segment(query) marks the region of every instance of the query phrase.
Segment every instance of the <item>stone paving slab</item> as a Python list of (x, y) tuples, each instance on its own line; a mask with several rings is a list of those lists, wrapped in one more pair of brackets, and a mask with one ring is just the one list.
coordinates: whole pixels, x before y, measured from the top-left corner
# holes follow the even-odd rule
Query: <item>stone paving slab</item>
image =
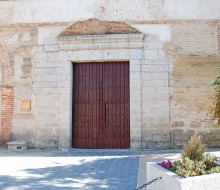
[(53, 151), (49, 152), (45, 151), (18, 151), (14, 152), (10, 151), (0, 151), (0, 190), (15, 190), (32, 189), (36, 190), (73, 189), (97, 190), (102, 189), (117, 189), (124, 190), (135, 189), (137, 181), (138, 165), (139, 158), (134, 151), (90, 151)]
[[(37, 150), (15, 151), (11, 151), (3, 149), (0, 149), (0, 190), (24, 190), (29, 189), (44, 190), (67, 189), (97, 190), (102, 189), (133, 190), (146, 182), (146, 161), (160, 161), (166, 159), (177, 159), (179, 156), (180, 150), (159, 151), (145, 151), (123, 150), (83, 150), (75, 149), (63, 151), (43, 151)], [(216, 155), (220, 155), (220, 150), (213, 150)]]

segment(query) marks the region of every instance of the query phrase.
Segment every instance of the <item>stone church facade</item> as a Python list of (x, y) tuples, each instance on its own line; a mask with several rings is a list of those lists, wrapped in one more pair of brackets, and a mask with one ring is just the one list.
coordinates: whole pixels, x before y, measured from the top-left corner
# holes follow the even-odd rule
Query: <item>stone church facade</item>
[[(201, 134), (205, 143), (210, 147), (220, 147), (220, 127), (212, 117), (212, 113), (214, 98), (213, 88), (209, 87), (210, 81), (217, 76), (215, 71), (220, 64), (220, 17), (219, 13), (220, 5), (217, 0), (205, 1), (194, 0), (189, 2), (169, 0), (147, 1), (141, 0), (129, 1), (116, 0), (66, 1), (20, 0), (14, 1), (0, 0), (0, 124), (0, 134), (1, 146), (5, 146), (6, 142), (17, 140), (27, 141), (30, 148), (54, 149), (69, 148), (115, 148), (109, 145), (119, 138), (127, 138), (129, 145), (123, 148), (146, 149), (164, 149), (181, 147), (195, 131)], [(122, 63), (127, 62), (129, 66), (129, 77), (127, 82), (129, 93), (125, 94), (129, 101), (128, 107), (125, 106), (129, 114), (119, 118), (123, 126), (115, 123), (118, 111), (114, 111), (114, 100), (108, 104), (104, 103), (101, 111), (105, 112), (99, 119), (99, 128), (96, 128), (97, 123), (92, 115), (88, 115), (88, 123), (86, 113), (82, 108), (80, 112), (82, 118), (81, 131), (74, 131), (78, 124), (74, 123), (73, 118), (79, 115), (78, 111), (74, 109), (76, 90), (75, 84), (80, 80), (86, 81), (86, 78), (76, 78), (74, 69), (76, 64), (82, 65), (86, 63), (91, 66), (100, 63), (104, 64)], [(88, 145), (100, 139), (100, 146), (75, 145), (74, 139), (80, 138), (80, 143), (90, 139)], [(108, 121), (108, 127), (100, 121), (104, 116)], [(85, 93), (91, 92), (92, 87), (88, 85)], [(107, 146), (103, 145), (104, 139), (110, 139)], [(89, 113), (95, 114), (94, 104)], [(93, 128), (91, 134), (83, 129)], [(125, 114), (120, 107), (120, 115)], [(112, 116), (108, 115), (112, 107)], [(107, 76), (114, 76), (114, 71)], [(100, 90), (95, 84), (96, 92)], [(102, 137), (97, 131), (101, 129)], [(81, 140), (81, 132), (85, 134)], [(91, 69), (88, 75), (92, 77)], [(83, 125), (84, 115), (86, 121)], [(106, 135), (103, 128), (108, 131)], [(87, 103), (92, 103), (88, 99)], [(119, 110), (116, 105), (115, 110)], [(121, 89), (125, 88), (122, 84)], [(108, 94), (112, 93), (109, 89)]]

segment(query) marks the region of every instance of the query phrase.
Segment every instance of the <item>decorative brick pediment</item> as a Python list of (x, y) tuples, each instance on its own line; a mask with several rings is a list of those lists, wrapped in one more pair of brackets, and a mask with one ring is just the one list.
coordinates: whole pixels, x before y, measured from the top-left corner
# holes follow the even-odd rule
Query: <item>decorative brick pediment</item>
[(134, 28), (123, 22), (117, 22), (101, 21), (97, 19), (88, 19), (90, 20), (77, 22), (68, 28), (58, 36), (66, 36), (85, 35), (95, 35), (114, 34), (124, 34), (137, 33), (141, 33), (141, 32)]

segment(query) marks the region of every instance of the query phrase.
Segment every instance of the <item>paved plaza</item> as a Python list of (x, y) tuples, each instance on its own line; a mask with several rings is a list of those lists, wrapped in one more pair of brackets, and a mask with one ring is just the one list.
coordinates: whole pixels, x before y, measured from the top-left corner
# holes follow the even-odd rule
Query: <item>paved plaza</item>
[(143, 151), (121, 150), (73, 150), (66, 151), (38, 151), (34, 150), (20, 151), (16, 151), (0, 150), (0, 190), (20, 190), (31, 189), (42, 190), (69, 189), (96, 190), (103, 189), (132, 190), (146, 182), (146, 161), (155, 161), (169, 158), (174, 159), (178, 158), (179, 150), (167, 151)]

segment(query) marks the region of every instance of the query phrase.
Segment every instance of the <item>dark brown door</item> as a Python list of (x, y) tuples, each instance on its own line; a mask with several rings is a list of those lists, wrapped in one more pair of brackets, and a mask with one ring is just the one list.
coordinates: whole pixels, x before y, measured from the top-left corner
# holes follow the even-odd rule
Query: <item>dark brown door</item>
[(73, 67), (73, 140), (73, 147), (78, 148), (130, 148), (130, 116), (129, 93), (129, 62), (105, 62), (103, 63), (75, 63)]

